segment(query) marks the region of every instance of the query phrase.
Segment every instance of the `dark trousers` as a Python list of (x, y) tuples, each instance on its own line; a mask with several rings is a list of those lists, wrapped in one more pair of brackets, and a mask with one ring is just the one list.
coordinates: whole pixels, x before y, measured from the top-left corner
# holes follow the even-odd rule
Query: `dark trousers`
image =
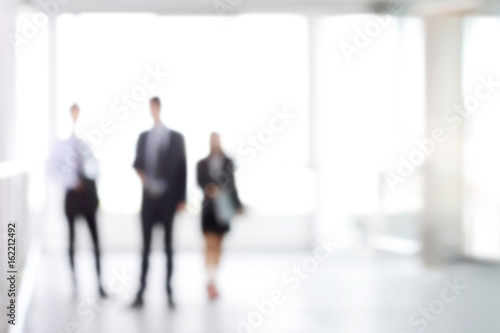
[(139, 295), (142, 295), (146, 287), (146, 282), (149, 265), (149, 255), (151, 248), (152, 231), (155, 224), (158, 222), (164, 227), (164, 235), (165, 249), (167, 260), (167, 269), (166, 288), (168, 295), (172, 295), (171, 284), (171, 279), (173, 271), (173, 255), (172, 242), (173, 220), (175, 212), (175, 202), (166, 198), (152, 199), (144, 196), (141, 211), (141, 218), (143, 241), (142, 260)]
[(96, 207), (92, 207), (88, 201), (84, 192), (78, 192), (71, 190), (66, 192), (65, 203), (65, 213), (67, 218), (69, 229), (69, 253), (70, 263), (74, 280), (75, 278), (74, 249), (75, 231), (75, 220), (80, 215), (84, 217), (90, 232), (94, 247), (95, 262), (99, 285), (100, 288), (101, 285), (100, 249), (99, 244), (96, 217)]

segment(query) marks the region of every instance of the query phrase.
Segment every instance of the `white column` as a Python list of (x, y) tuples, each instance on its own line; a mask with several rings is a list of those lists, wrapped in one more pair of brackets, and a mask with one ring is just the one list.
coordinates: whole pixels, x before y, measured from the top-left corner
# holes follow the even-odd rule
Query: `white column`
[(57, 48), (57, 35), (56, 16), (50, 16), (49, 19), (49, 83), (48, 92), (49, 90), (49, 143), (52, 144), (56, 138), (57, 110), (56, 97), (56, 79), (57, 71), (56, 73), (57, 54), (56, 56)]
[(443, 130), (447, 138), (443, 143), (439, 143), (435, 152), (429, 156), (424, 170), (425, 174), (425, 202), (422, 225), (423, 257), (425, 263), (432, 266), (443, 264), (462, 255), (462, 237), (463, 167), (462, 157), (463, 153), (463, 128), (452, 129), (443, 119), (444, 112), (457, 103), (462, 103), (462, 60), (463, 18), (459, 16), (450, 15), (448, 16), (434, 16), (426, 19), (426, 126), (427, 138), (431, 138), (436, 131)]
[(15, 53), (13, 47), (9, 41), (9, 36), (13, 38), (15, 31), (16, 8), (15, 7), (16, 2), (12, 0), (4, 0), (0, 2), (0, 96), (0, 163), (12, 159), (15, 155), (15, 77), (14, 73), (15, 69)]
[(309, 61), (309, 92), (308, 90), (309, 106), (309, 167), (313, 175), (313, 193), (314, 199), (313, 210), (311, 214), (310, 224), (311, 230), (311, 248), (317, 243), (317, 238), (321, 236), (321, 232), (319, 208), (320, 184), (318, 164), (318, 134), (316, 130), (317, 126), (317, 112), (318, 114), (317, 102), (318, 98), (317, 93), (318, 70), (319, 72), (317, 55), (318, 49), (318, 17), (315, 15), (310, 15), (308, 19), (309, 39), (308, 43)]

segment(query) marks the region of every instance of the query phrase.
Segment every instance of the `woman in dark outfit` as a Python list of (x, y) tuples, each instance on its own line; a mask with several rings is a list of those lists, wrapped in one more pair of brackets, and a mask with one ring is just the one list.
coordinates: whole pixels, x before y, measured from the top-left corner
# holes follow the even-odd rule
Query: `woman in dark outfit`
[(235, 185), (234, 174), (234, 168), (232, 160), (227, 157), (222, 150), (218, 133), (212, 133), (210, 139), (210, 155), (198, 162), (197, 167), (197, 180), (204, 193), (204, 197), (201, 218), (202, 229), (205, 241), (205, 260), (208, 278), (207, 289), (210, 299), (214, 299), (218, 297), (218, 292), (215, 283), (216, 271), (219, 263), (222, 250), (222, 243), (224, 235), (229, 231), (230, 227), (229, 223), (232, 216), (236, 213), (241, 214), (243, 207), (239, 199)]

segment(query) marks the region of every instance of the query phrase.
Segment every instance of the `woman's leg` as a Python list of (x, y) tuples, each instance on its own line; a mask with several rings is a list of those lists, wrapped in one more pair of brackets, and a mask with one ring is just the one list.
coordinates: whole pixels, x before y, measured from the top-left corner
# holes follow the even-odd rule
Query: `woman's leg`
[(219, 265), (220, 261), (221, 253), (222, 255), (222, 250), (223, 234), (215, 234), (214, 241), (215, 245), (214, 246), (215, 250), (214, 251), (214, 258), (215, 268), (217, 269)]
[(207, 286), (210, 299), (218, 298), (218, 292), (216, 286), (216, 276), (217, 270), (220, 260), (222, 249), (222, 245), (223, 235), (216, 233), (204, 233), (206, 246), (205, 251), (205, 258), (207, 273), (208, 281)]
[(211, 271), (216, 265), (216, 236), (215, 234), (210, 232), (206, 232), (205, 234), (204, 232), (205, 244), (205, 265), (207, 270), (208, 276), (208, 282), (209, 284), (213, 282), (213, 277), (211, 273)]
[(210, 298), (212, 299), (216, 298), (218, 294), (215, 287), (215, 279), (217, 264), (217, 234), (209, 232), (204, 233), (205, 243), (205, 262), (207, 273), (207, 288)]

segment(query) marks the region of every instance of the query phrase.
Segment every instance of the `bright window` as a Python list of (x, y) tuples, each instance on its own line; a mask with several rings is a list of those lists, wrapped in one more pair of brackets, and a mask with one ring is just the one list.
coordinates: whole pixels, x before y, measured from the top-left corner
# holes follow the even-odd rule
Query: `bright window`
[[(243, 199), (248, 205), (265, 212), (294, 214), (307, 212), (311, 205), (300, 197), (309, 198), (310, 178), (306, 170), (309, 144), (308, 119), (308, 76), (307, 21), (300, 16), (284, 15), (248, 15), (222, 21), (217, 17), (175, 17), (146, 14), (94, 14), (66, 15), (59, 16), (57, 23), (57, 89), (58, 135), (65, 138), (71, 128), (68, 108), (74, 101), (81, 105), (81, 121), (78, 128), (81, 137), (89, 140), (85, 134), (93, 130), (94, 150), (101, 164), (100, 189), (103, 209), (108, 212), (133, 213), (138, 211), (141, 193), (138, 180), (131, 166), (139, 133), (152, 127), (147, 100), (151, 96), (158, 95), (162, 99), (163, 109), (162, 114), (167, 125), (184, 133), (187, 142), (190, 193), (197, 193), (194, 171), (196, 162), (208, 153), (209, 133), (214, 130), (220, 132), (224, 148), (242, 166), (237, 179)], [(130, 103), (128, 116), (112, 109), (125, 106), (124, 95), (133, 95), (135, 87), (141, 85), (150, 68), (157, 68), (170, 74), (157, 88), (148, 91), (143, 101)], [(277, 127), (270, 124), (276, 116), (275, 112), (282, 112), (285, 107), (297, 118), (279, 122)], [(109, 134), (100, 135), (96, 130), (104, 118), (109, 118), (114, 127)], [(252, 149), (251, 137), (258, 137), (258, 145)], [(199, 197), (193, 194), (192, 201), (198, 201)], [(301, 196), (297, 196), (297, 187), (301, 190)]]

